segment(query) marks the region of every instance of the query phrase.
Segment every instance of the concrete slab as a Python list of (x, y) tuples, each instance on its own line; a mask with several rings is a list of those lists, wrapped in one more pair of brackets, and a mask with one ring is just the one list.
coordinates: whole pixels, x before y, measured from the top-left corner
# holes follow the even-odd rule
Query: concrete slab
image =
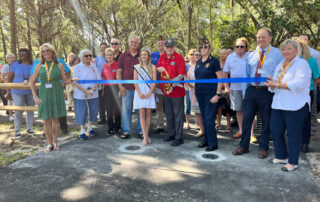
[[(195, 148), (199, 141), (192, 136), (196, 131), (186, 131), (185, 144), (178, 147), (172, 147), (167, 143), (161, 142), (165, 134), (152, 136), (152, 144), (137, 151), (126, 151), (126, 147), (131, 145), (140, 146), (141, 140), (134, 138), (123, 140), (113, 136), (108, 137), (103, 134), (105, 129), (101, 126), (98, 130), (101, 136), (85, 141), (75, 140), (61, 146), (61, 151), (45, 154), (41, 152), (13, 164), (0, 170), (0, 201), (10, 202), (23, 201), (159, 201), (248, 201), (317, 201), (319, 194), (308, 164), (302, 154), (299, 169), (291, 173), (285, 173), (280, 170), (280, 166), (268, 163), (268, 159), (261, 160), (257, 158), (258, 149), (257, 145), (251, 145), (250, 153), (240, 156), (233, 156), (231, 152), (239, 144), (238, 140), (233, 140), (230, 135), (219, 136), (219, 150), (210, 153), (220, 156), (215, 160), (206, 160), (201, 158), (202, 154), (207, 153), (202, 149)], [(270, 158), (274, 157), (272, 149)]]

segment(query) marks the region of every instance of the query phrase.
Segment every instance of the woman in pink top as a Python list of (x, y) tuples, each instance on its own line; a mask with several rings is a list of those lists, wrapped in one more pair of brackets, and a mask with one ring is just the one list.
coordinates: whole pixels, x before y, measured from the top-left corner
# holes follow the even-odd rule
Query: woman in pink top
[[(107, 135), (118, 134), (121, 126), (121, 104), (120, 99), (118, 94), (119, 90), (118, 85), (116, 84), (104, 84), (104, 101), (107, 113), (107, 120), (108, 126)], [(103, 65), (101, 77), (105, 80), (116, 80), (116, 74), (118, 67), (118, 63), (114, 60), (115, 54), (115, 52), (113, 48), (108, 48), (105, 50), (107, 62)]]

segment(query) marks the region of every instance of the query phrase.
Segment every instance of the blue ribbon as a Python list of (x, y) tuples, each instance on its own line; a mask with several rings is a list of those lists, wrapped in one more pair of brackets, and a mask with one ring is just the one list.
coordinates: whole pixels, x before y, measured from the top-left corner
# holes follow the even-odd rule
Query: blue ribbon
[(99, 84), (132, 84), (151, 83), (158, 83), (156, 84), (163, 83), (247, 83), (258, 82), (262, 83), (266, 81), (268, 77), (249, 77), (245, 78), (231, 78), (213, 79), (209, 79), (189, 80), (176, 81), (160, 80), (78, 80), (77, 83), (82, 84), (92, 83)]

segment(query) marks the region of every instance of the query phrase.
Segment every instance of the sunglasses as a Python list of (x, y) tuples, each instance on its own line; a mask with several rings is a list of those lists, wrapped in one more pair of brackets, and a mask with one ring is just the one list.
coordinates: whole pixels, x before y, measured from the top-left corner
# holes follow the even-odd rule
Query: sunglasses
[(245, 48), (247, 46), (236, 46), (236, 48)]
[(208, 49), (210, 47), (207, 45), (203, 46), (199, 46), (199, 49)]
[(89, 55), (85, 55), (83, 56), (87, 58), (90, 57), (92, 58), (92, 55), (90, 54)]
[(49, 49), (45, 49), (47, 50), (42, 50), (41, 53), (48, 53), (52, 51)]
[(20, 55), (26, 55), (28, 53), (24, 51), (20, 51), (19, 54)]
[(119, 43), (111, 43), (111, 45), (119, 45)]
[(164, 46), (167, 48), (174, 48), (174, 46)]
[(191, 54), (191, 56), (199, 56), (199, 54)]

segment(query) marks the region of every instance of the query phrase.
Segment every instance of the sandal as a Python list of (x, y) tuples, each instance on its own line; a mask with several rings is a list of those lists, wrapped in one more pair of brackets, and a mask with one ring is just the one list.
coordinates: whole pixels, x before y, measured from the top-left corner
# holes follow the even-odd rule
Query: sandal
[(216, 130), (221, 130), (221, 125), (217, 125), (216, 128)]
[(58, 143), (54, 143), (53, 146), (53, 150), (57, 151), (58, 150), (61, 148), (56, 144)]
[(122, 134), (118, 136), (120, 137), (119, 138), (123, 139), (127, 139), (131, 136), (128, 134)]
[(224, 131), (227, 133), (231, 133), (233, 131), (229, 128), (228, 128)]
[(48, 146), (47, 144), (46, 150), (45, 148), (44, 153), (47, 153), (52, 151), (53, 150), (53, 146), (49, 144)]

